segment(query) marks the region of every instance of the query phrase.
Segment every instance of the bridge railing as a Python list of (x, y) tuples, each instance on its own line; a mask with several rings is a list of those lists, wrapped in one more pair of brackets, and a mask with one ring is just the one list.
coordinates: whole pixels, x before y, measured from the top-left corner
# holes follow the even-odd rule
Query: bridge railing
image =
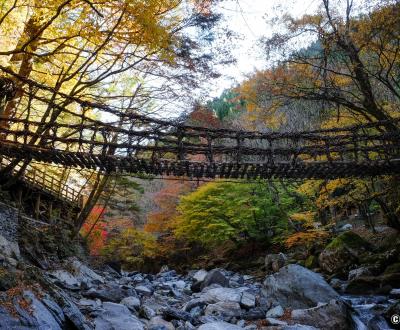
[[(82, 196), (79, 190), (73, 188), (69, 186), (66, 182), (61, 180), (50, 174), (40, 169), (29, 164), (20, 178), (29, 185), (40, 189), (45, 191), (59, 199), (62, 199), (75, 204), (80, 203)], [(12, 168), (12, 175), (18, 175), (22, 167), (22, 164), (18, 164)], [(5, 167), (11, 163), (11, 159), (7, 158), (2, 158), (0, 163), (0, 167)]]

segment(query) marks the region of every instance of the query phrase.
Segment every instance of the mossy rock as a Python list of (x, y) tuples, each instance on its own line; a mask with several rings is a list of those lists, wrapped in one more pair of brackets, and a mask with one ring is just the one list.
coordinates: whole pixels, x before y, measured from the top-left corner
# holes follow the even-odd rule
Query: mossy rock
[(312, 255), (311, 255), (305, 260), (304, 265), (306, 268), (313, 269), (317, 267), (318, 267), (318, 258), (316, 256)]
[(334, 250), (343, 248), (345, 246), (352, 249), (357, 250), (366, 250), (370, 249), (370, 244), (361, 237), (355, 233), (350, 231), (343, 233), (331, 241), (326, 247), (326, 249), (330, 250)]
[(367, 276), (363, 277), (359, 277), (351, 281), (350, 282), (345, 289), (346, 293), (355, 294), (388, 294), (392, 287), (383, 283), (382, 279), (378, 277)]
[(10, 289), (11, 288), (16, 286), (17, 284), (16, 279), (15, 272), (3, 267), (0, 267), (0, 291), (5, 291)]
[(396, 263), (390, 265), (385, 269), (384, 274), (387, 274), (400, 273), (400, 262)]

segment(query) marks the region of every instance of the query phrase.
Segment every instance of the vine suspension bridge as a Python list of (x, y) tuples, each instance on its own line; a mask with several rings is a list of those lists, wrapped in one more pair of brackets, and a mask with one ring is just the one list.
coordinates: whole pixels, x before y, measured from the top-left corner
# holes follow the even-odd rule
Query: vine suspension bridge
[[(0, 155), (12, 160), (1, 168), (2, 174), (12, 171), (17, 164), (32, 161), (91, 170), (109, 174), (127, 174), (184, 177), (192, 179), (208, 178), (239, 179), (247, 180), (277, 178), (316, 179), (330, 179), (344, 177), (368, 177), (381, 175), (400, 174), (400, 131), (393, 128), (393, 123), (383, 121), (338, 128), (299, 132), (272, 132), (268, 133), (209, 128), (186, 125), (180, 122), (156, 119), (141, 115), (129, 110), (123, 112), (113, 108), (79, 100), (62, 95), (82, 111), (78, 113), (56, 102), (46, 100), (34, 93), (30, 87), (27, 96), (28, 108), (33, 100), (46, 106), (49, 112), (42, 121), (32, 120), (31, 110), (18, 117), (0, 118)], [(116, 118), (116, 122), (106, 122), (91, 118), (87, 114), (89, 110), (107, 114)], [(72, 125), (58, 119), (61, 112), (70, 116)]]

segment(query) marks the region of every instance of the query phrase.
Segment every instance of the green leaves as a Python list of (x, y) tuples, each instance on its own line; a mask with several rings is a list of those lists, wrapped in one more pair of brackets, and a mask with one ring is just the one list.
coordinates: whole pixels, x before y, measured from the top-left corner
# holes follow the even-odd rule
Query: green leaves
[(279, 203), (276, 202), (276, 197), (266, 183), (253, 184), (241, 183), (229, 183), (216, 181), (202, 186), (194, 192), (182, 198), (178, 207), (179, 214), (174, 225), (174, 234), (179, 238), (184, 238), (190, 241), (199, 241), (208, 247), (219, 245), (228, 240), (238, 243), (244, 240), (267, 240), (270, 232), (281, 233), (285, 230), (289, 211), (295, 211), (294, 198), (289, 196), (286, 192), (279, 190)]

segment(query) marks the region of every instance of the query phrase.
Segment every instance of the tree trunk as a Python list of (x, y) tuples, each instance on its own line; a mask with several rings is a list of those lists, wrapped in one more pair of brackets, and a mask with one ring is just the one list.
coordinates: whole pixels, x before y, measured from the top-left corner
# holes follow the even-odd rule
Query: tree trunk
[(382, 199), (377, 197), (378, 198), (374, 198), (379, 205), (387, 221), (387, 225), (398, 230), (400, 230), (400, 221), (396, 214), (386, 202)]

